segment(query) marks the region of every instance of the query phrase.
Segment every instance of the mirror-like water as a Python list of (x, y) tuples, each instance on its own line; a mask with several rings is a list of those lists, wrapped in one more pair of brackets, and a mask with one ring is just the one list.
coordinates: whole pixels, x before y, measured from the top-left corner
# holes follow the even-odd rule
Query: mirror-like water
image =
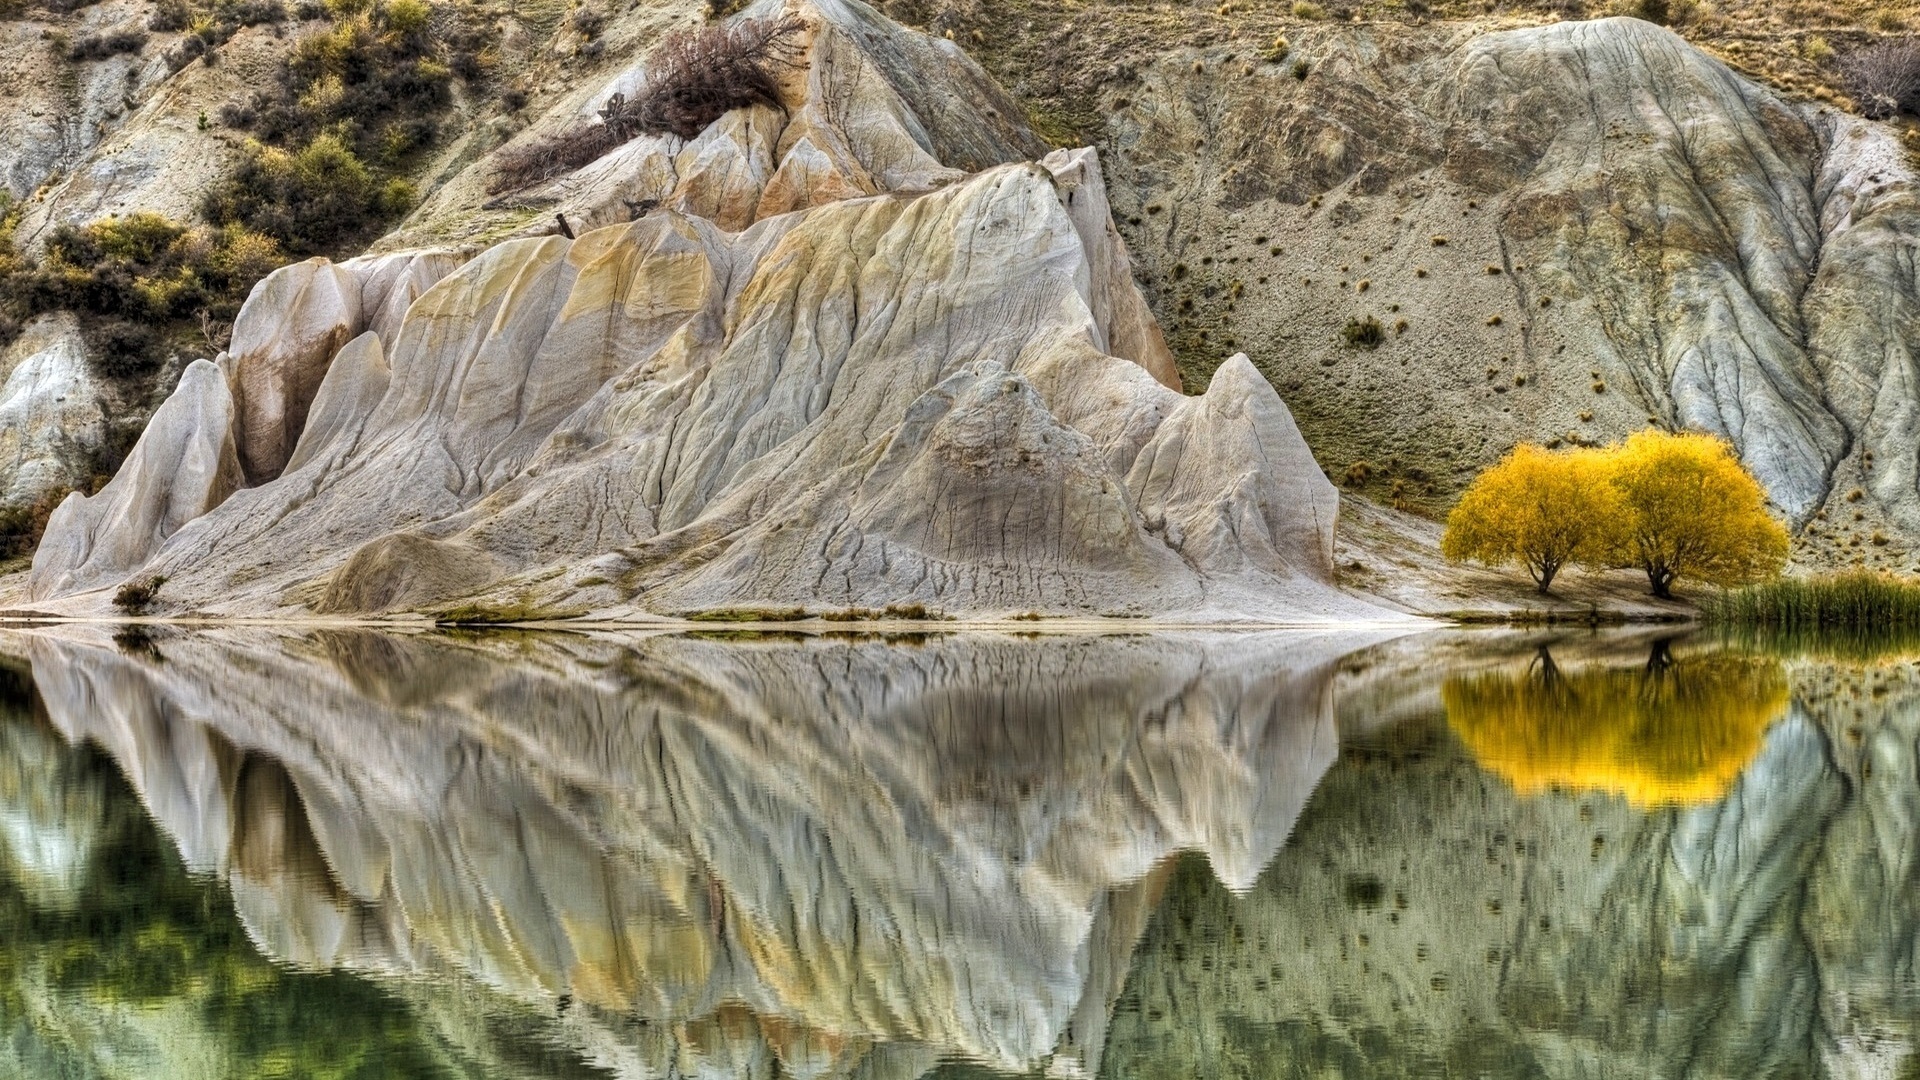
[(0, 633), (0, 891), (0, 1075), (30, 1077), (953, 1077), (1918, 1076), (1920, 665), (1861, 647), (1834, 655), (1650, 633), (1241, 634), (823, 637), (111, 631), (62, 627)]

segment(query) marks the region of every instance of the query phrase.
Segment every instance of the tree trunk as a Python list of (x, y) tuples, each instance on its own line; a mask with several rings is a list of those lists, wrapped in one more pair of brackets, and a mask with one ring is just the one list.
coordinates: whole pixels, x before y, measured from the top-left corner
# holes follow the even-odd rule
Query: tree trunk
[(1532, 575), (1537, 584), (1537, 592), (1543, 595), (1550, 595), (1550, 586), (1559, 568), (1559, 563), (1543, 563), (1537, 572)]
[(1651, 594), (1657, 598), (1669, 600), (1674, 599), (1670, 587), (1674, 575), (1665, 567), (1647, 569), (1651, 587)]

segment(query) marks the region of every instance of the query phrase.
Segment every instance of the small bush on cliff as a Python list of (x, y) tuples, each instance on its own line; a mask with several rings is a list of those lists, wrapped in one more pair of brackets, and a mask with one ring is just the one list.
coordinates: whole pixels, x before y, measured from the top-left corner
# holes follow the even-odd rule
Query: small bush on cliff
[(1864, 116), (1873, 119), (1886, 119), (1920, 109), (1920, 44), (1910, 37), (1896, 41), (1884, 41), (1849, 52), (1844, 56), (1839, 65), (1844, 87)]
[(1381, 323), (1372, 316), (1349, 318), (1342, 331), (1342, 338), (1349, 347), (1370, 349), (1377, 349), (1385, 340), (1385, 332)]
[(137, 30), (119, 30), (87, 35), (74, 41), (67, 50), (67, 57), (70, 61), (81, 62), (103, 60), (122, 53), (137, 53), (144, 49), (149, 39), (147, 33)]
[(140, 581), (130, 581), (122, 585), (113, 598), (114, 606), (129, 614), (140, 614), (145, 612), (157, 598), (160, 589), (168, 579), (163, 576), (156, 576)]
[(159, 361), (166, 333), (232, 320), (251, 285), (287, 259), (273, 240), (242, 226), (216, 227), (188, 226), (154, 214), (141, 213), (80, 226), (64, 225), (53, 230), (39, 259), (29, 259), (13, 253), (10, 246), (0, 247), (0, 314), (16, 326), (44, 312), (66, 310), (85, 314), (90, 349), (100, 373), (112, 379), (143, 375)]
[(1474, 481), (1450, 515), (1441, 548), (1448, 559), (1523, 564), (1544, 593), (1562, 568), (1574, 564), (1638, 568), (1647, 574), (1652, 595), (1670, 599), (1673, 583), (1686, 578), (1728, 588), (1777, 577), (1788, 554), (1788, 533), (1766, 510), (1766, 494), (1722, 440), (1704, 434), (1673, 434), (1648, 429), (1611, 448), (1550, 451), (1524, 444)]
[(500, 154), (492, 187), (495, 192), (515, 189), (569, 172), (597, 159), (641, 134), (672, 135), (689, 140), (729, 111), (758, 104), (780, 107), (777, 83), (779, 69), (794, 63), (805, 23), (796, 16), (778, 20), (744, 19), (730, 26), (712, 25), (670, 32), (646, 59), (647, 82), (631, 101), (618, 93), (608, 100), (597, 123), (588, 123)]

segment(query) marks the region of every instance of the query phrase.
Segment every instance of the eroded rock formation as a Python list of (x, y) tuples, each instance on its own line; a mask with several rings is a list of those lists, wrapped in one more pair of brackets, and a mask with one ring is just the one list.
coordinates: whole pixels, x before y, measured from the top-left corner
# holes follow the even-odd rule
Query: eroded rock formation
[[(53, 519), (30, 581), (36, 606), (101, 611), (115, 577), (165, 578), (167, 607), (217, 613), (460, 613), (473, 618), (889, 608), (963, 615), (1061, 614), (1318, 621), (1383, 615), (1330, 587), (1337, 495), (1306, 450), (1284, 404), (1242, 357), (1222, 367), (1203, 396), (1180, 396), (1170, 356), (1135, 284), (1090, 150), (967, 174), (934, 161), (935, 150), (971, 168), (1032, 141), (995, 109), (996, 95), (963, 93), (982, 77), (952, 46), (884, 25), (867, 9), (838, 1), (801, 8), (813, 29), (807, 59), (789, 79), (788, 125), (758, 149), (721, 139), (728, 125), (773, 124), (773, 110), (734, 113), (682, 149), (650, 138), (626, 146), (628, 171), (588, 165), (593, 191), (624, 191), (693, 152), (712, 168), (682, 174), (683, 194), (629, 224), (502, 242), (468, 261), (431, 253), (285, 268), (260, 285), (241, 316), (224, 391), (199, 381), (181, 393), (212, 395), (153, 424), (155, 445), (231, 443), (248, 485), (195, 518), (146, 513), (163, 526), (129, 535), (117, 525), (133, 507), (173, 498), (174, 478), (126, 474), (97, 500), (73, 499)], [(844, 178), (768, 208), (789, 169)], [(392, 277), (406, 305), (367, 292)]]
[(106, 455), (111, 437), (107, 414), (112, 400), (88, 366), (86, 346), (75, 318), (62, 314), (39, 318), (0, 355), (0, 453), (0, 507), (21, 511), (90, 483), (97, 463)]

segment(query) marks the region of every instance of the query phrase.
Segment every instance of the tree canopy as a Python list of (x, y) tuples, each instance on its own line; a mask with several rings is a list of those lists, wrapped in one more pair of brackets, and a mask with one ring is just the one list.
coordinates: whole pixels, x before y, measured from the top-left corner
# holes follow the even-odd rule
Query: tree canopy
[(1725, 442), (1711, 435), (1646, 430), (1606, 449), (1550, 450), (1523, 444), (1474, 480), (1450, 516), (1441, 549), (1450, 560), (1524, 565), (1542, 592), (1548, 592), (1557, 573), (1566, 566), (1634, 567), (1646, 572), (1653, 595), (1670, 599), (1673, 582), (1686, 578), (1726, 587), (1767, 579), (1780, 573), (1788, 554), (1788, 531), (1767, 512), (1765, 491), (1743, 467)]
[(1615, 484), (1627, 507), (1614, 564), (1638, 567), (1646, 572), (1654, 595), (1668, 598), (1675, 579), (1688, 578), (1727, 588), (1777, 576), (1787, 562), (1789, 541), (1786, 529), (1767, 512), (1765, 491), (1734, 456), (1727, 443), (1710, 435), (1639, 431), (1612, 453)]
[(1623, 512), (1620, 495), (1610, 482), (1608, 461), (1602, 451), (1582, 449), (1556, 452), (1523, 443), (1475, 480), (1451, 513), (1442, 546), (1445, 556), (1456, 561), (1472, 560), (1494, 565), (1521, 562), (1542, 593), (1549, 591), (1556, 574), (1569, 563), (1601, 561), (1616, 541), (1615, 526)]

